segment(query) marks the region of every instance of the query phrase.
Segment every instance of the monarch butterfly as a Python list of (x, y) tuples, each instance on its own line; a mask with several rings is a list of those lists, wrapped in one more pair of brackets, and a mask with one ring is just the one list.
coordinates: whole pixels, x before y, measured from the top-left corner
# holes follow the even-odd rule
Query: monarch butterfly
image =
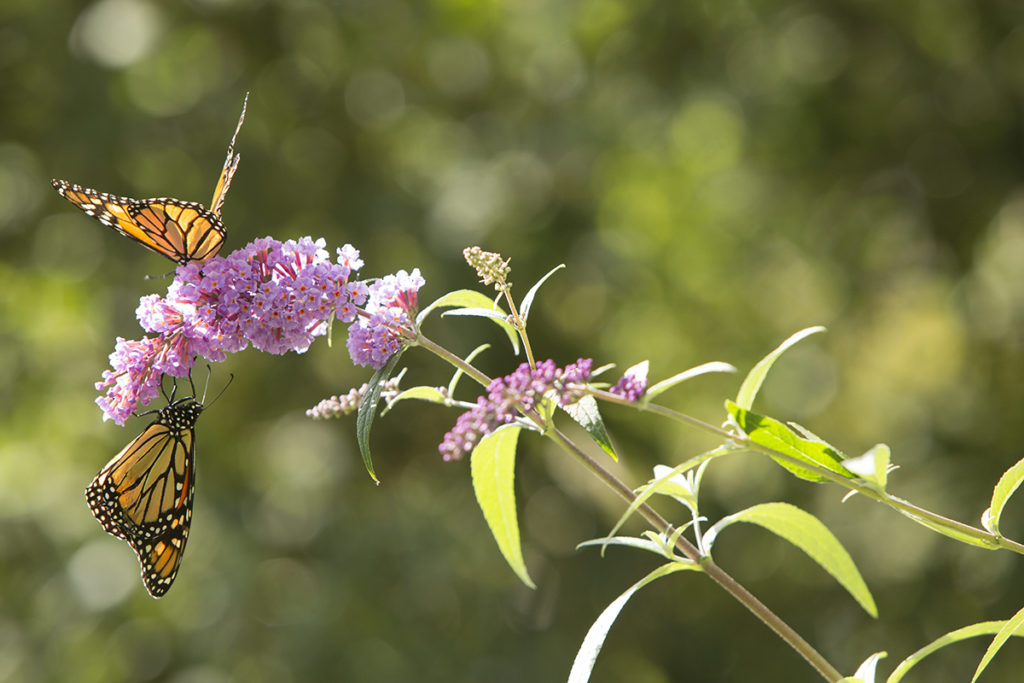
[(202, 204), (170, 198), (157, 198), (140, 200), (109, 194), (54, 178), (51, 183), (59, 194), (89, 215), (145, 247), (181, 265), (193, 260), (202, 262), (219, 252), (225, 237), (225, 230), (219, 214), (241, 155), (234, 152), (234, 144), (243, 122), (248, 98), (247, 92), (235, 132), (230, 142), (224, 167), (216, 185), (209, 211)]
[(157, 411), (157, 418), (105, 465), (86, 489), (86, 500), (91, 511), (106, 532), (127, 542), (139, 558), (143, 583), (151, 596), (157, 599), (166, 593), (177, 575), (190, 530), (195, 482), (195, 424), (205, 405), (191, 396), (174, 401), (175, 385), (165, 407)]

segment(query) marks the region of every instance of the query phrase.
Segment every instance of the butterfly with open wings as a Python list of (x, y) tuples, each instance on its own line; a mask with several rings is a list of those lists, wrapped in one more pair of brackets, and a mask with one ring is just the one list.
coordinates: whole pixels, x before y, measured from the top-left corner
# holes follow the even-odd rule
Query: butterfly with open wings
[(238, 166), (240, 155), (234, 152), (235, 141), (244, 120), (248, 94), (246, 94), (240, 118), (228, 149), (226, 160), (216, 186), (209, 210), (200, 203), (169, 198), (136, 199), (112, 195), (62, 180), (55, 179), (50, 182), (60, 195), (102, 223), (151, 250), (179, 264), (195, 261), (202, 262), (218, 253), (225, 239), (225, 230), (220, 215), (225, 196)]

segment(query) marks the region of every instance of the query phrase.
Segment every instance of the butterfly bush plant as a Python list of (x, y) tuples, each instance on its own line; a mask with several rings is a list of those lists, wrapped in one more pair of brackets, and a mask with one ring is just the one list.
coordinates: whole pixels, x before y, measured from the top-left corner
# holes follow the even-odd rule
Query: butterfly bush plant
[[(469, 460), (475, 494), (502, 555), (523, 583), (534, 586), (521, 553), (513, 483), (517, 443), (523, 432), (548, 439), (623, 498), (623, 516), (604, 538), (584, 542), (581, 546), (617, 545), (654, 554), (661, 565), (628, 588), (596, 618), (576, 657), (568, 680), (586, 682), (613, 621), (632, 595), (651, 582), (680, 571), (699, 572), (726, 591), (795, 650), (824, 680), (875, 683), (877, 665), (886, 652), (873, 653), (848, 677), (715, 562), (712, 551), (717, 537), (738, 522), (752, 523), (797, 546), (823, 567), (871, 617), (878, 616), (874, 599), (851, 558), (834, 535), (813, 515), (785, 502), (764, 502), (711, 521), (700, 506), (702, 475), (721, 458), (744, 451), (764, 455), (804, 482), (837, 487), (887, 506), (932, 531), (976, 547), (1024, 553), (1024, 545), (1001, 536), (998, 521), (1008, 499), (1024, 479), (1024, 459), (1009, 469), (997, 484), (979, 528), (944, 517), (889, 494), (886, 480), (894, 465), (884, 443), (852, 458), (801, 426), (754, 412), (751, 407), (767, 374), (787, 348), (824, 329), (816, 326), (795, 333), (750, 370), (725, 408), (722, 426), (709, 424), (658, 404), (659, 395), (705, 373), (736, 371), (723, 362), (710, 362), (651, 383), (647, 361), (636, 363), (615, 379), (603, 380), (611, 368), (584, 357), (568, 363), (536, 359), (526, 328), (531, 305), (550, 271), (515, 304), (506, 260), (475, 247), (464, 250), (467, 262), (498, 296), (467, 289), (446, 294), (420, 309), (419, 292), (426, 282), (417, 269), (363, 282), (356, 277), (363, 264), (356, 249), (346, 244), (331, 257), (323, 240), (278, 241), (264, 237), (229, 255), (180, 266), (166, 294), (143, 297), (136, 313), (147, 335), (136, 342), (118, 338), (109, 369), (97, 385), (104, 416), (120, 423), (157, 394), (162, 374), (185, 377), (199, 357), (215, 362), (250, 346), (269, 353), (304, 352), (317, 337), (330, 334), (334, 321), (348, 325), (347, 349), (353, 362), (376, 370), (364, 386), (322, 401), (307, 413), (320, 420), (356, 412), (357, 438), (366, 470), (376, 480), (370, 452), (369, 433), (378, 408), (414, 398), (461, 411), (437, 448), (444, 461)], [(714, 435), (720, 445), (687, 459), (655, 466), (651, 479), (636, 488), (619, 479), (558, 425), (567, 418), (581, 425), (606, 459), (618, 459), (601, 417), (601, 409), (636, 410)], [(524, 361), (503, 377), (489, 377), (472, 364), (485, 345), (462, 357), (423, 335), (422, 321), (443, 308), (450, 315), (486, 317), (501, 328)], [(923, 658), (944, 646), (975, 636), (995, 636), (977, 668), (976, 679), (1004, 642), (1024, 625), (1024, 608), (1008, 619), (978, 623), (953, 630), (903, 660), (886, 680), (896, 683)], [(455, 369), (447, 387), (399, 388), (403, 373), (394, 372), (404, 351), (416, 347), (432, 353)], [(676, 500), (684, 512), (680, 519), (667, 520), (649, 504), (655, 496)], [(639, 537), (617, 535), (624, 521), (637, 514), (650, 528)], [(476, 383), (478, 390), (463, 389), (462, 377)]]

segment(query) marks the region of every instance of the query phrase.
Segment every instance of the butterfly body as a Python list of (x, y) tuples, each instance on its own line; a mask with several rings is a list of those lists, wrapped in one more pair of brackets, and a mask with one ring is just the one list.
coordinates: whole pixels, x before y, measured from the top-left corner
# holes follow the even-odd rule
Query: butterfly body
[(87, 505), (106, 532), (127, 542), (139, 557), (144, 585), (152, 597), (160, 597), (169, 589), (177, 574), (189, 534), (195, 485), (194, 426), (204, 406), (190, 397), (171, 402), (159, 412), (157, 418), (105, 465), (86, 489)]

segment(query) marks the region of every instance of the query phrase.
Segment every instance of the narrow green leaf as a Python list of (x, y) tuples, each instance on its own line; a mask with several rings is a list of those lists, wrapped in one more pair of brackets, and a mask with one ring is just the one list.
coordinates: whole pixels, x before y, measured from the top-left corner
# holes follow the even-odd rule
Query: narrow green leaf
[[(577, 545), (577, 549), (593, 546), (602, 547), (602, 551), (605, 546), (621, 546), (644, 550), (655, 554), (663, 558), (666, 556), (664, 550), (664, 543), (659, 543), (654, 540), (634, 537), (614, 537), (612, 538), (594, 539), (582, 542)], [(684, 558), (675, 558), (674, 560), (684, 564), (688, 563), (693, 565), (692, 569), (701, 570), (700, 566)]]
[[(448, 387), (448, 395), (453, 398), (454, 398), (455, 393), (458, 382), (464, 373), (461, 368), (457, 368), (453, 375)], [(488, 344), (482, 344), (477, 347), (464, 359), (467, 364), (471, 364), (475, 357), (491, 346)]]
[(403, 347), (392, 356), (384, 366), (375, 372), (368, 383), (369, 387), (358, 408), (356, 423), (357, 431), (357, 441), (365, 467), (373, 480), (379, 484), (379, 480), (374, 471), (371, 456), (369, 441), (371, 428), (377, 412), (377, 408), (385, 382), (389, 379), (405, 350)]
[(564, 410), (568, 414), (587, 431), (591, 438), (616, 462), (618, 459), (600, 414), (597, 402), (592, 396), (586, 396), (575, 403), (565, 406)]
[(698, 566), (672, 562), (659, 567), (629, 588), (606, 607), (588, 631), (576, 656), (567, 683), (586, 683), (589, 679), (598, 655), (609, 631), (616, 618), (630, 598), (639, 590), (656, 579), (678, 571), (696, 569)]
[(984, 538), (979, 538), (973, 535), (943, 525), (926, 518), (917, 516), (903, 509), (898, 509), (903, 515), (924, 526), (940, 534), (956, 540), (963, 543), (990, 550), (996, 550), (999, 546), (995, 541), (991, 541)]
[(560, 264), (551, 270), (533, 285), (522, 300), (519, 313), (524, 323), (526, 322), (536, 294), (542, 284), (556, 272), (566, 266), (564, 264)]
[(759, 525), (800, 548), (839, 582), (870, 615), (877, 617), (877, 608), (867, 586), (858, 571), (852, 559), (834, 535), (813, 515), (795, 506), (785, 503), (766, 503), (757, 505), (724, 518), (711, 527), (704, 535), (705, 546), (709, 551), (717, 535), (725, 528), (737, 522), (746, 522)]
[(994, 488), (990, 506), (983, 516), (983, 523), (988, 530), (995, 534), (999, 534), (999, 522), (1004, 508), (1009, 499), (1024, 480), (1024, 458), (1008, 469), (1001, 477)]
[[(655, 465), (653, 469), (657, 484), (657, 494), (672, 497), (693, 512), (697, 509), (697, 496), (695, 491), (687, 480), (683, 473), (675, 473), (673, 469), (663, 465)], [(667, 475), (671, 475), (668, 480), (662, 480)]]
[(433, 403), (445, 405), (448, 402), (443, 392), (436, 387), (424, 386), (412, 387), (401, 392), (391, 400), (389, 408), (399, 401), (409, 399), (421, 400)]
[[(1000, 633), (1008, 622), (1004, 620), (981, 622), (960, 628), (943, 635), (917, 651), (902, 661), (887, 679), (885, 683), (899, 683), (911, 669), (926, 657), (946, 646), (972, 638), (996, 634)], [(1024, 635), (1019, 629), (1011, 635), (1020, 637)]]
[(840, 683), (843, 681), (858, 681), (862, 683), (875, 683), (877, 666), (879, 661), (887, 656), (887, 652), (881, 651), (869, 656), (858, 668), (853, 677), (841, 679)]
[(516, 512), (514, 485), (514, 472), (517, 441), (521, 428), (515, 425), (505, 425), (483, 438), (473, 451), (471, 457), (471, 472), (474, 491), (485, 518), (502, 554), (511, 568), (528, 587), (536, 588), (528, 574), (522, 554)]
[(611, 538), (642, 504), (652, 496), (661, 492), (667, 487), (670, 491), (673, 484), (671, 479), (686, 471), (699, 466), (704, 462), (723, 455), (734, 453), (735, 450), (725, 447), (719, 447), (712, 450), (696, 456), (669, 470), (648, 484), (641, 487), (637, 490), (637, 495), (616, 523), (608, 534), (607, 538)]
[(459, 308), (445, 312), (444, 316), (453, 316), (482, 317), (491, 320), (501, 328), (508, 337), (516, 355), (519, 353), (519, 340), (518, 333), (515, 328), (507, 319), (508, 316), (501, 309), (483, 308)]
[(730, 364), (716, 361), (703, 364), (679, 373), (657, 383), (649, 387), (645, 395), (646, 399), (650, 399), (682, 382), (701, 375), (716, 372), (737, 372), (736, 368)]
[(824, 332), (826, 328), (819, 326), (813, 326), (800, 331), (792, 335), (774, 350), (757, 363), (744, 380), (738, 393), (736, 402), (741, 408), (749, 410), (768, 372), (779, 357), (789, 348), (803, 339), (813, 334)]
[(500, 313), (500, 309), (491, 298), (475, 290), (462, 289), (451, 292), (442, 296), (420, 311), (416, 318), (416, 323), (418, 327), (434, 309), (447, 307), (497, 309)]
[(1024, 623), (1024, 607), (1011, 617), (1003, 626), (994, 637), (992, 642), (987, 649), (972, 678), (971, 683), (975, 682), (1004, 644), (1014, 635), (1019, 631)]
[[(726, 407), (738, 425), (754, 442), (809, 464), (824, 468), (851, 479), (855, 476), (841, 464), (847, 458), (840, 451), (829, 444), (818, 439), (803, 438), (781, 422), (742, 408), (727, 399)], [(822, 482), (827, 480), (819, 474), (783, 459), (772, 456), (775, 461), (798, 477), (809, 481)]]

